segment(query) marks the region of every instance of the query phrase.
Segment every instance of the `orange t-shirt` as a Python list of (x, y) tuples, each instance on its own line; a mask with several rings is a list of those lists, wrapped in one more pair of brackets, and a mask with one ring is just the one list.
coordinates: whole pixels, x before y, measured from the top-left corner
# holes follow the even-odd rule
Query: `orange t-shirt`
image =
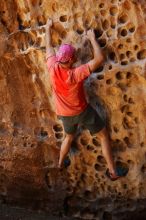
[(47, 59), (47, 64), (49, 72), (53, 90), (53, 93), (56, 110), (56, 114), (62, 116), (72, 116), (80, 114), (87, 106), (87, 102), (85, 98), (84, 90), (83, 85), (83, 80), (89, 76), (90, 74), (88, 63), (80, 66), (76, 68), (67, 69), (62, 67), (59, 63), (56, 58), (56, 56), (52, 56)]

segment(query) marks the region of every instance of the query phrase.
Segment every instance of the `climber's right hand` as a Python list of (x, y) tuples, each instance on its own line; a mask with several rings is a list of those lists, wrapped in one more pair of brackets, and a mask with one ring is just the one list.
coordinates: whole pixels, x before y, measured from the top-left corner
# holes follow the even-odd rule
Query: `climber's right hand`
[(87, 31), (87, 36), (90, 40), (95, 39), (95, 34), (93, 29)]

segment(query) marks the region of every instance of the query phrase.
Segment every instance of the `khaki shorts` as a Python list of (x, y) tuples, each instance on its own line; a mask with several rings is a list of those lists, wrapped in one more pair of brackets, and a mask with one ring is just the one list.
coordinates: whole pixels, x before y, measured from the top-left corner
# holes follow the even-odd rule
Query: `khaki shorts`
[(79, 115), (71, 116), (58, 116), (58, 118), (62, 120), (65, 132), (68, 134), (74, 134), (79, 126), (83, 126), (90, 131), (91, 134), (93, 134), (97, 133), (105, 127), (105, 123), (95, 110), (89, 105), (88, 106), (83, 112), (82, 111)]

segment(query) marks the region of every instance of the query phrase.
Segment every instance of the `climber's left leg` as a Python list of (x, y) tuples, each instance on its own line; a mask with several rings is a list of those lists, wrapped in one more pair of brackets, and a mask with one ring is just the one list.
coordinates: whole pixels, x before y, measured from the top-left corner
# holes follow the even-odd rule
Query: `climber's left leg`
[(108, 132), (106, 128), (103, 128), (99, 133), (98, 131), (97, 135), (99, 138), (101, 142), (102, 152), (105, 159), (107, 163), (109, 170), (110, 174), (114, 177), (116, 178), (117, 177), (116, 170), (113, 158), (112, 153), (110, 142), (109, 136)]

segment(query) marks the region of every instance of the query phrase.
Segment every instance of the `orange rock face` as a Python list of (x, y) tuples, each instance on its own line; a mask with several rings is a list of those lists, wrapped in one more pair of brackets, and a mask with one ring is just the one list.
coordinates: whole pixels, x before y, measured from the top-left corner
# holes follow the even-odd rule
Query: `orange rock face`
[[(146, 194), (146, 138), (145, 134), (146, 126), (146, 8), (145, 1), (115, 0), (104, 1), (90, 0), (79, 1), (77, 0), (55, 1), (47, 0), (11, 0), (7, 1), (1, 0), (0, 5), (0, 132), (0, 197), (3, 202), (36, 209), (42, 209), (56, 215), (62, 213), (83, 219), (127, 219), (127, 213), (144, 210)], [(89, 41), (84, 37), (85, 31), (92, 27), (95, 31), (96, 37), (105, 55), (105, 62), (88, 79), (85, 84), (90, 102), (97, 108), (100, 98), (100, 112), (107, 122), (111, 139), (114, 158), (117, 164), (122, 164), (129, 169), (128, 176), (113, 183), (105, 177), (105, 172), (107, 167), (101, 151), (101, 146), (97, 137), (91, 135), (87, 130), (83, 130), (81, 134), (77, 134), (71, 149), (79, 148), (75, 154), (70, 153), (71, 164), (67, 169), (59, 171), (55, 167), (58, 160), (60, 146), (64, 136), (64, 131), (61, 123), (55, 115), (49, 76), (45, 61), (45, 25), (48, 17), (52, 18), (54, 22), (52, 29), (52, 41), (56, 51), (61, 43), (72, 43), (78, 51), (78, 65), (86, 62), (92, 58), (92, 49)]]

